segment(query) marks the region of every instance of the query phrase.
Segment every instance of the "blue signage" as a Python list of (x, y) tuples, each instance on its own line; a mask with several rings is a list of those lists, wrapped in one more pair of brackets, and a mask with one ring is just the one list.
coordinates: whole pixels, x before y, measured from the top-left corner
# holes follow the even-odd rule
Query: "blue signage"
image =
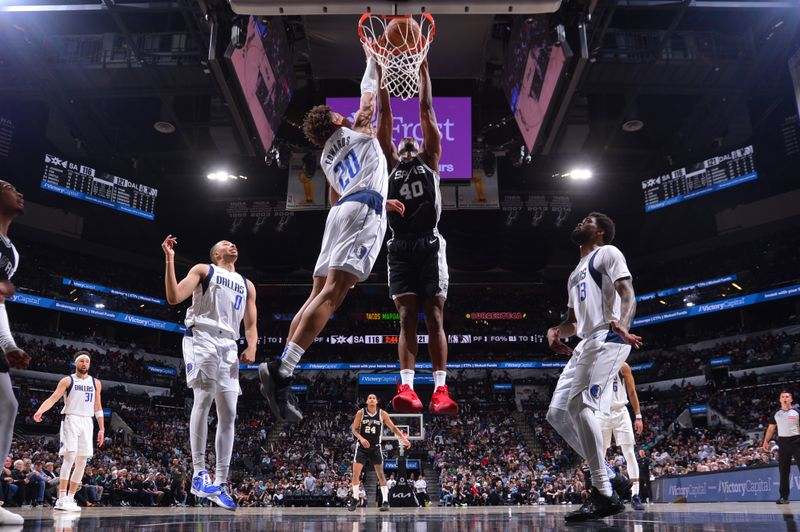
[(632, 326), (641, 327), (694, 316), (718, 312), (786, 298), (800, 296), (800, 284), (790, 286), (733, 298), (720, 300), (681, 309), (635, 318)]
[(510, 391), (514, 388), (512, 383), (495, 383), (492, 388), (496, 391)]
[(294, 384), (290, 386), (291, 391), (299, 393), (307, 393), (308, 391), (308, 385), (304, 384)]
[(151, 328), (164, 331), (184, 334), (185, 329), (183, 325), (145, 317), (72, 303), (18, 292), (17, 294), (7, 299), (7, 301), (42, 308), (50, 309), (94, 318), (118, 322), (136, 326)]
[[(398, 373), (370, 374), (365, 374), (359, 374), (359, 385), (395, 385), (401, 381), (400, 374)], [(434, 379), (432, 374), (415, 374), (414, 379), (414, 385), (420, 385), (434, 385)]]
[(655, 361), (651, 361), (647, 362), (631, 365), (630, 366), (631, 371), (634, 372), (644, 371), (650, 369), (655, 365)]
[(112, 413), (112, 409), (110, 408), (103, 408), (103, 414), (105, 418), (111, 417)]
[[(415, 459), (407, 460), (407, 471), (418, 471), (420, 468), (420, 461)], [(398, 470), (397, 460), (384, 460), (383, 464), (384, 470)]]
[(177, 376), (177, 370), (174, 368), (164, 367), (148, 364), (147, 363), (146, 368), (152, 373), (173, 376)]
[[(654, 503), (669, 503), (680, 497), (685, 497), (687, 502), (773, 502), (779, 498), (779, 474), (777, 466), (768, 466), (717, 472), (702, 473), (675, 477), (662, 477), (653, 482)], [(790, 500), (800, 500), (800, 476), (796, 468), (792, 468), (790, 479)], [(783, 516), (778, 512), (777, 517), (783, 523)]]
[(90, 283), (68, 278), (62, 278), (62, 284), (101, 293), (106, 293), (131, 299), (162, 305), (166, 305), (166, 300), (163, 299), (107, 287), (98, 284)]
[(732, 358), (729, 356), (723, 356), (725, 357), (720, 357), (709, 360), (709, 364), (711, 367), (722, 366), (727, 366), (732, 364)]
[[(566, 366), (566, 361), (536, 361), (514, 362), (470, 362), (448, 363), (448, 369), (560, 369)], [(301, 371), (331, 371), (400, 370), (400, 363), (356, 363), (301, 363), (297, 365), (296, 370)], [(258, 369), (258, 364), (240, 364), (240, 371), (250, 371)], [(432, 370), (432, 363), (416, 363), (415, 369), (420, 370)]]
[(645, 301), (654, 299), (657, 297), (663, 297), (676, 294), (683, 292), (720, 284), (722, 284), (736, 281), (739, 277), (735, 274), (712, 279), (695, 283), (644, 294), (640, 295), (636, 297), (637, 302)]
[(703, 404), (701, 405), (690, 405), (689, 410), (690, 410), (690, 414), (694, 415), (698, 415), (707, 414), (708, 410), (708, 409), (707, 405)]

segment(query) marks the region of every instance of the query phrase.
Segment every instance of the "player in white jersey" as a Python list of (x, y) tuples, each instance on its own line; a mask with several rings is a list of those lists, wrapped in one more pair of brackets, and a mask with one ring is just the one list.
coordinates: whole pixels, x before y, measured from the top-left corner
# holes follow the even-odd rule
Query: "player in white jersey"
[[(610, 481), (616, 480), (618, 492), (628, 488), (604, 461), (602, 434), (594, 411), (609, 412), (611, 395), (603, 393), (610, 384), (629, 354), (632, 346), (638, 349), (641, 345), (641, 338), (628, 332), (635, 314), (636, 304), (631, 278), (625, 259), (619, 249), (611, 245), (615, 234), (615, 225), (609, 217), (601, 213), (593, 212), (581, 221), (572, 232), (571, 238), (580, 248), (581, 259), (568, 281), (568, 315), (566, 320), (546, 332), (550, 349), (562, 354), (572, 354), (558, 381), (547, 414), (547, 420), (578, 454), (588, 462), (592, 478), (592, 495), (580, 509), (566, 515), (566, 521), (582, 521), (613, 515), (625, 509)], [(573, 352), (562, 340), (576, 334), (582, 339)]]
[[(643, 430), (642, 416), (634, 379), (630, 367), (627, 363), (623, 363), (618, 374), (614, 376), (611, 385), (607, 387), (604, 393), (611, 394), (611, 404), (609, 413), (604, 413), (599, 410), (595, 411), (602, 432), (604, 453), (606, 455), (611, 444), (612, 434), (616, 445), (620, 446), (626, 463), (629, 477), (632, 484), (631, 507), (636, 510), (645, 510), (639, 498), (639, 469), (634, 449), (635, 443), (635, 434), (641, 434)], [(631, 418), (627, 408), (629, 397), (636, 419), (635, 423), (631, 423)]]
[[(13, 185), (0, 179), (0, 460), (5, 461), (11, 446), (18, 404), (14, 394), (9, 373), (10, 368), (25, 369), (31, 358), (17, 346), (11, 333), (9, 322), (5, 307), (5, 299), (15, 294), (15, 287), (10, 280), (16, 271), (19, 263), (19, 254), (7, 236), (11, 224), (16, 217), (24, 212), (24, 204), (23, 195), (17, 191)], [(21, 525), (25, 523), (23, 518), (0, 507), (0, 525)]]
[(60, 472), (59, 496), (53, 510), (68, 511), (81, 511), (74, 499), (74, 495), (80, 488), (87, 460), (93, 455), (92, 439), (94, 431), (92, 416), (97, 419), (99, 429), (97, 437), (97, 447), (102, 447), (104, 439), (104, 416), (101, 401), (101, 382), (88, 374), (91, 362), (90, 354), (86, 351), (78, 351), (74, 356), (75, 372), (61, 379), (52, 395), (43, 402), (33, 417), (37, 423), (42, 422), (42, 415), (55, 405), (63, 396), (64, 403), (60, 433), (60, 447), (59, 452), (63, 460)]
[(372, 127), (378, 81), (377, 66), (370, 57), (361, 85), (361, 102), (353, 123), (326, 105), (320, 105), (311, 109), (304, 119), (304, 133), (313, 144), (322, 148), (321, 164), (328, 182), (331, 207), (326, 223), (320, 254), (315, 267), (312, 292), (291, 323), (287, 344), (280, 359), (259, 366), (260, 390), (267, 400), (272, 412), (278, 419), (294, 422), (302, 420), (302, 414), (290, 389), (294, 369), (351, 288), (368, 277), (382, 246), (387, 222), (385, 213), (388, 178), (386, 162)]
[[(234, 438), (234, 427), (238, 397), (241, 392), (239, 381), (239, 362), (254, 363), (258, 338), (255, 285), (234, 270), (239, 251), (234, 244), (226, 240), (215, 243), (210, 252), (211, 264), (195, 264), (183, 280), (177, 283), (174, 265), (174, 246), (178, 240), (169, 234), (162, 244), (166, 259), (165, 283), (167, 300), (172, 305), (181, 303), (191, 295), (193, 303), (186, 313), (185, 324), (187, 328), (183, 340), (183, 352), (188, 386), (193, 390), (194, 401), (190, 418), (190, 443), (192, 452), (193, 472), (191, 491), (197, 497), (208, 498), (224, 509), (236, 510), (237, 505), (230, 495), (227, 483)], [(206, 470), (205, 457), (208, 428), (207, 420), (212, 402), (216, 405), (217, 416), (215, 477), (212, 483)], [(239, 356), (237, 342), (243, 322), (247, 347)]]

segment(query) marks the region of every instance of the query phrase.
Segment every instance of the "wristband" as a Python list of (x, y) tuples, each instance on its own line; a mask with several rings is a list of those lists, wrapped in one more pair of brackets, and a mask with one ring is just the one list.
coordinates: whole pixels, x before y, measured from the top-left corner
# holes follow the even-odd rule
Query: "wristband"
[(94, 414), (97, 419), (102, 419), (104, 418), (104, 414), (103, 410), (96, 410)]
[(642, 420), (642, 415), (640, 414), (636, 414), (635, 418), (638, 420)]

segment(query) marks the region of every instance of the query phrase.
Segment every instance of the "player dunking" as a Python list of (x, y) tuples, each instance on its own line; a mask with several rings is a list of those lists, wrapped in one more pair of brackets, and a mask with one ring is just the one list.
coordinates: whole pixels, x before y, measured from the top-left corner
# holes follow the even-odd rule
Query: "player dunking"
[[(635, 443), (634, 427), (636, 434), (641, 434), (643, 430), (642, 416), (634, 379), (630, 367), (627, 363), (623, 363), (619, 373), (614, 376), (611, 386), (606, 388), (605, 393), (611, 394), (611, 407), (610, 413), (604, 413), (599, 410), (595, 412), (599, 422), (602, 433), (604, 450), (603, 455), (605, 457), (610, 446), (612, 434), (616, 445), (620, 446), (626, 463), (629, 477), (632, 484), (631, 507), (636, 510), (644, 510), (639, 495), (639, 468), (634, 449)], [(633, 425), (627, 407), (629, 400), (636, 417)]]
[[(581, 259), (568, 281), (568, 316), (565, 321), (547, 331), (548, 345), (557, 353), (572, 354), (557, 383), (547, 414), (547, 420), (575, 451), (589, 463), (592, 479), (592, 495), (580, 509), (566, 514), (566, 521), (582, 521), (610, 516), (623, 511), (624, 506), (612, 489), (613, 471), (604, 461), (602, 433), (594, 411), (609, 412), (611, 395), (604, 393), (628, 356), (632, 346), (638, 348), (642, 345), (641, 338), (629, 332), (636, 310), (636, 302), (630, 274), (624, 257), (618, 248), (610, 245), (615, 235), (615, 226), (609, 216), (593, 211), (577, 225), (570, 238), (579, 246)], [(576, 334), (582, 339), (574, 351), (560, 340)]]
[[(193, 389), (194, 401), (190, 418), (190, 439), (193, 467), (191, 491), (197, 497), (208, 498), (223, 508), (233, 511), (238, 507), (228, 491), (227, 481), (234, 439), (234, 427), (238, 397), (241, 392), (239, 381), (239, 362), (250, 363), (254, 361), (258, 337), (257, 326), (256, 292), (254, 285), (235, 270), (238, 253), (236, 245), (226, 240), (215, 243), (210, 252), (211, 264), (196, 264), (179, 284), (176, 279), (174, 264), (174, 249), (177, 239), (169, 234), (161, 245), (166, 257), (165, 282), (167, 301), (174, 306), (192, 296), (192, 305), (187, 309), (185, 323), (187, 328), (183, 341), (183, 352), (188, 386)], [(210, 482), (205, 463), (208, 426), (207, 420), (212, 402), (216, 404), (217, 424), (215, 443), (216, 459), (214, 483)], [(243, 322), (247, 347), (239, 357), (237, 342)]]
[[(18, 403), (14, 395), (9, 371), (11, 367), (21, 369), (26, 368), (30, 359), (28, 355), (18, 348), (11, 333), (5, 305), (5, 298), (15, 295), (15, 287), (10, 280), (16, 271), (19, 264), (19, 255), (8, 237), (8, 232), (11, 224), (17, 216), (24, 213), (24, 202), (23, 195), (17, 191), (13, 185), (0, 179), (0, 460), (6, 461), (12, 442), (14, 425), (17, 413)], [(25, 522), (22, 517), (0, 507), (0, 525), (21, 525)]]
[(361, 102), (353, 124), (324, 104), (311, 109), (304, 119), (304, 133), (312, 143), (323, 148), (321, 163), (330, 187), (329, 194), (332, 206), (327, 219), (320, 253), (314, 272), (314, 280), (311, 294), (295, 317), (289, 331), (288, 341), (280, 360), (261, 364), (259, 370), (261, 389), (274, 415), (279, 419), (294, 422), (301, 420), (303, 415), (289, 389), (294, 369), (352, 286), (368, 277), (380, 251), (386, 230), (385, 201), (388, 178), (385, 159), (381, 154), (380, 145), (373, 135), (372, 122), (375, 107), (374, 98), (378, 86), (377, 69), (373, 59), (369, 59), (361, 84)]
[(74, 356), (75, 373), (61, 379), (52, 395), (41, 404), (34, 416), (34, 421), (41, 422), (43, 414), (49, 410), (64, 396), (64, 406), (61, 412), (63, 416), (60, 431), (60, 454), (63, 460), (60, 473), (59, 496), (54, 506), (54, 510), (67, 511), (81, 511), (74, 499), (74, 495), (80, 488), (87, 461), (93, 454), (92, 440), (94, 429), (92, 417), (96, 417), (99, 428), (97, 439), (97, 447), (102, 447), (104, 436), (104, 418), (101, 400), (102, 383), (88, 374), (91, 362), (90, 354), (85, 351), (78, 351)]
[(356, 450), (354, 455), (352, 481), (352, 497), (348, 498), (347, 507), (349, 511), (354, 511), (359, 497), (359, 486), (362, 469), (368, 463), (372, 464), (378, 478), (382, 496), (381, 511), (389, 511), (389, 490), (383, 469), (383, 458), (381, 446), (384, 423), (395, 434), (403, 446), (407, 448), (411, 446), (410, 442), (404, 434), (395, 426), (390, 417), (386, 412), (378, 408), (378, 400), (376, 394), (370, 394), (367, 398), (367, 407), (359, 410), (356, 415), (351, 427), (351, 431), (357, 440)]
[(387, 206), (389, 225), (392, 231), (392, 238), (387, 245), (390, 294), (399, 312), (401, 328), (398, 348), (401, 371), (401, 384), (391, 404), (396, 412), (418, 413), (423, 405), (414, 390), (415, 361), (418, 350), (417, 335), (418, 315), (421, 306), (424, 313), (428, 334), (435, 388), (428, 409), (433, 414), (458, 414), (458, 404), (450, 398), (446, 382), (447, 340), (443, 326), (443, 310), (447, 294), (449, 277), (446, 259), (446, 242), (437, 229), (441, 208), (438, 167), (441, 154), (441, 136), (436, 122), (427, 59), (420, 66), (420, 123), (423, 135), (422, 151), (414, 137), (403, 138), (396, 148), (392, 140), (393, 118), (388, 91), (384, 88), (379, 90), (378, 139), (390, 167)]

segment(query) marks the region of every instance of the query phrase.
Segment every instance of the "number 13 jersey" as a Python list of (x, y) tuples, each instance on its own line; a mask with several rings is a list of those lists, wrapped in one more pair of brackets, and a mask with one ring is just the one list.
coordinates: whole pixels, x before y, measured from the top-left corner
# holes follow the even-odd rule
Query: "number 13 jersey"
[(573, 309), (576, 317), (577, 335), (583, 339), (588, 338), (593, 332), (609, 327), (610, 321), (619, 319), (620, 313), (621, 299), (617, 293), (614, 284), (617, 280), (631, 276), (624, 257), (620, 250), (612, 245), (603, 245), (581, 259), (578, 265), (569, 277), (568, 286), (568, 306)]
[(438, 173), (431, 169), (417, 156), (410, 160), (400, 160), (390, 174), (387, 198), (400, 200), (404, 204), (405, 210), (403, 217), (395, 212), (390, 212), (388, 216), (389, 224), (394, 236), (407, 238), (425, 235), (430, 233), (437, 227), (441, 212), (441, 198), (439, 185), (440, 179)]
[(345, 197), (357, 192), (369, 190), (375, 191), (385, 198), (387, 190), (387, 169), (386, 160), (381, 150), (378, 140), (373, 136), (358, 132), (346, 127), (340, 127), (326, 142), (321, 157), (321, 165), (329, 184), (340, 197)]

